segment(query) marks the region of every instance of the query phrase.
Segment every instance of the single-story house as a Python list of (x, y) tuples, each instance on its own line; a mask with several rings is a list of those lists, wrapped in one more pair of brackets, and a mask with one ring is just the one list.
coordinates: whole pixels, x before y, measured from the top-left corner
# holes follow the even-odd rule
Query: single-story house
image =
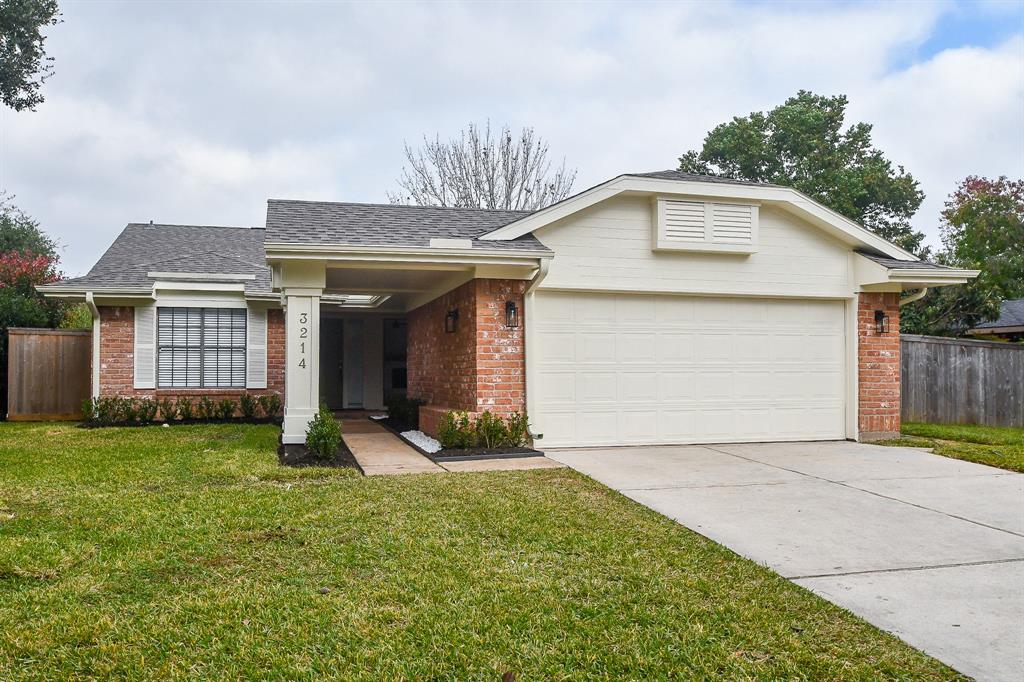
[(1008, 341), (1024, 341), (1024, 299), (1004, 300), (1000, 305), (1000, 314), (996, 320), (980, 324), (969, 330), (968, 334), (975, 336), (990, 337)]
[(536, 212), (270, 199), (264, 228), (129, 224), (87, 275), (40, 288), (46, 295), (85, 300), (94, 314), (93, 395), (169, 396), (278, 391), (284, 394), (283, 442), (303, 442), (306, 426), (323, 398), (333, 408), (381, 409), (388, 394), (401, 393), (425, 400), (420, 425), (430, 433), (445, 410), (526, 412), (542, 447), (874, 438), (898, 432), (900, 415), (900, 304), (930, 287), (964, 283), (978, 273), (926, 263), (792, 188), (667, 171), (621, 175)]

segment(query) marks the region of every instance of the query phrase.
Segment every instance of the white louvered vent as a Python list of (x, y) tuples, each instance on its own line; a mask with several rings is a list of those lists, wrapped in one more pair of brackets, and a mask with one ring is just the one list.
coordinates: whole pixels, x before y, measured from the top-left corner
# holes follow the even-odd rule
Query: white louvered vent
[(670, 241), (691, 242), (705, 242), (706, 205), (702, 202), (668, 200), (664, 202), (665, 238)]
[(752, 214), (753, 206), (728, 204), (712, 204), (712, 229), (713, 241), (719, 243), (750, 244), (752, 240), (753, 221)]
[(148, 389), (155, 388), (156, 374), (156, 307), (152, 305), (134, 307), (134, 375), (133, 386), (137, 389)]
[(250, 308), (248, 310), (247, 368), (247, 388), (256, 389), (263, 389), (267, 387), (267, 309)]
[(654, 200), (654, 249), (672, 251), (704, 251), (743, 254), (754, 254), (757, 249), (759, 207), (752, 203), (727, 203), (659, 197)]

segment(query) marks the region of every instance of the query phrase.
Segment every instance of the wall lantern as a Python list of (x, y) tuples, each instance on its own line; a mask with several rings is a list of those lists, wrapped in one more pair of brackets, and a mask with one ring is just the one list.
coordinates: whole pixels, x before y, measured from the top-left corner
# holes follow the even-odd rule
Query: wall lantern
[(446, 315), (445, 320), (445, 333), (454, 333), (457, 328), (457, 322), (459, 318), (459, 314), (458, 309), (450, 309)]
[(517, 328), (520, 326), (519, 311), (517, 305), (514, 301), (508, 300), (505, 305), (505, 326), (508, 328)]
[(889, 333), (889, 318), (883, 310), (875, 310), (875, 316), (876, 330), (878, 334), (885, 334)]

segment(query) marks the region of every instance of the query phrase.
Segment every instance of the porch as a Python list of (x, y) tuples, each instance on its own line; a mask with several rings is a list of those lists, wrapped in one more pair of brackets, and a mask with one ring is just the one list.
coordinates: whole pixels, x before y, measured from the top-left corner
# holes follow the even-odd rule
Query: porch
[(267, 255), (274, 272), (274, 289), (280, 292), (286, 319), (286, 349), (284, 443), (304, 443), (306, 427), (322, 401), (335, 410), (381, 410), (390, 396), (403, 395), (426, 402), (420, 413), (420, 428), (434, 434), (440, 415), (449, 410), (506, 414), (525, 409), (525, 320), (530, 283), (538, 283), (542, 270), (537, 258), (480, 256), (470, 253), (441, 253), (401, 260), (392, 253), (390, 260), (371, 260), (350, 254), (314, 259)]

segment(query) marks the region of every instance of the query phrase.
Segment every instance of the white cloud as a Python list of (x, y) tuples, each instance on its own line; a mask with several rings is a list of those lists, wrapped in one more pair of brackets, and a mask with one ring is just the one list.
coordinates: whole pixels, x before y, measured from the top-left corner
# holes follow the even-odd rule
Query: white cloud
[(715, 3), (600, 5), (552, 4), (204, 4), (182, 13), (175, 3), (67, 5), (65, 22), (51, 31), (49, 45), (58, 73), (46, 86), (47, 101), (34, 113), (0, 112), (0, 186), (18, 194), (18, 203), (68, 244), (65, 263), (71, 273), (85, 272), (128, 220), (261, 225), (268, 196), (381, 201), (401, 169), (403, 139), (415, 141), (424, 133), (454, 134), (470, 120), (533, 126), (550, 141), (553, 154), (579, 169), (578, 190), (624, 171), (672, 167), (681, 152), (698, 145), (709, 128), (731, 117), (772, 107), (802, 88), (851, 95), (851, 119), (876, 123), (875, 143), (919, 177), (929, 199), (916, 222), (932, 235), (942, 199), (967, 172), (1022, 175), (1021, 38), (996, 47), (948, 50), (893, 74), (889, 65), (927, 40), (948, 5), (909, 3), (836, 5)]

